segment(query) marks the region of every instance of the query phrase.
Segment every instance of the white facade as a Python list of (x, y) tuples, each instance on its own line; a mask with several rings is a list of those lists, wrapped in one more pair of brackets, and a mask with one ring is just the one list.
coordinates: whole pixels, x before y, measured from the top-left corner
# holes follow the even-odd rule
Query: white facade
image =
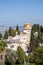
[(19, 46), (25, 51), (23, 52), (27, 52), (27, 46), (29, 46), (30, 40), (31, 31), (31, 27), (28, 29), (24, 29), (22, 33), (19, 35), (15, 34), (17, 35), (11, 39), (6, 40), (9, 42), (10, 40), (10, 43), (7, 43), (7, 45), (6, 49), (9, 49), (17, 51), (18, 46)]

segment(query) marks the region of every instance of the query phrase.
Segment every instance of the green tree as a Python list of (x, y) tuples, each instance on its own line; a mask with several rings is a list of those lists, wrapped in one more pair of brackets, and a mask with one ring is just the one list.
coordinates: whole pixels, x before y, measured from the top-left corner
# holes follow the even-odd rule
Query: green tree
[(11, 34), (12, 28), (10, 26), (8, 32), (9, 32), (9, 36), (13, 35)]
[[(41, 42), (41, 36), (40, 25), (38, 24), (34, 24), (32, 27), (30, 40), (30, 46), (32, 51), (36, 49), (38, 46), (39, 48), (39, 42)], [(38, 32), (38, 34), (37, 38), (35, 38), (34, 33), (37, 32)]]
[(41, 47), (37, 48), (33, 53), (33, 55), (32, 59), (33, 63), (35, 63), (37, 65), (43, 65), (43, 47)]
[(26, 57), (25, 53), (21, 47), (19, 46), (17, 49), (17, 54), (18, 60), (20, 63), (24, 63), (26, 59)]
[(16, 30), (12, 29), (11, 32), (11, 36), (15, 36), (16, 34)]
[(6, 45), (6, 42), (2, 41), (0, 41), (0, 52), (4, 50)]
[(19, 30), (19, 26), (17, 24), (16, 29), (17, 30)]
[(2, 37), (2, 36), (1, 32), (0, 35), (0, 41)]
[(19, 34), (20, 34), (19, 27), (17, 24), (16, 28), (16, 32)]
[(41, 33), (43, 33), (43, 27), (41, 25), (40, 31), (41, 29)]
[(19, 27), (17, 24), (16, 29), (17, 30), (15, 30), (10, 27), (8, 31), (9, 32), (9, 36), (15, 36), (17, 31), (18, 34), (20, 34)]
[(8, 39), (8, 31), (5, 31), (4, 39)]
[(40, 25), (41, 37), (41, 43), (43, 43), (43, 27), (41, 26)]
[(15, 30), (10, 27), (8, 31), (9, 32), (9, 36), (15, 36), (16, 34), (17, 31), (18, 33), (18, 30)]

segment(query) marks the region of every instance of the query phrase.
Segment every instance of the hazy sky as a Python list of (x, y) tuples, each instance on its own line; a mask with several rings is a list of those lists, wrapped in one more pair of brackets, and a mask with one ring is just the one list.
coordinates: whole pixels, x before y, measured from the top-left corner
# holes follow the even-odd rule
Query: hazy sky
[(26, 23), (35, 24), (33, 23), (38, 23), (43, 25), (43, 0), (0, 0), (0, 25), (11, 26), (16, 26), (18, 23), (20, 26), (25, 24)]

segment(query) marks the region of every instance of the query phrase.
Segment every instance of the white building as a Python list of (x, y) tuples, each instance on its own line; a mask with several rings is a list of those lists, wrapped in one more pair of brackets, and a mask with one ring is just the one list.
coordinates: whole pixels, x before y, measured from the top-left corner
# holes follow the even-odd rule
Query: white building
[(18, 36), (16, 32), (16, 36), (11, 38), (12, 37), (8, 38), (7, 43), (8, 41), (6, 49), (15, 50), (16, 52), (19, 45), (22, 49), (23, 49), (26, 54), (27, 51), (27, 47), (29, 47), (30, 39), (31, 32), (31, 28), (32, 28), (30, 24), (26, 24), (25, 23), (23, 32), (19, 33), (21, 34), (19, 35)]

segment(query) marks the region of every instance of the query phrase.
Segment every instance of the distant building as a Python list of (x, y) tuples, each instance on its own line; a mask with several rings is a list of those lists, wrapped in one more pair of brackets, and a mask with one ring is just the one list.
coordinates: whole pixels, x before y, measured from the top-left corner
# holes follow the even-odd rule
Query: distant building
[(19, 36), (17, 33), (15, 37), (11, 37), (11, 35), (7, 40), (7, 45), (6, 49), (15, 50), (16, 52), (19, 45), (22, 49), (23, 49), (26, 54), (27, 54), (27, 47), (29, 47), (30, 40), (31, 30), (32, 26), (29, 24), (25, 24), (24, 27), (23, 33), (22, 31)]

